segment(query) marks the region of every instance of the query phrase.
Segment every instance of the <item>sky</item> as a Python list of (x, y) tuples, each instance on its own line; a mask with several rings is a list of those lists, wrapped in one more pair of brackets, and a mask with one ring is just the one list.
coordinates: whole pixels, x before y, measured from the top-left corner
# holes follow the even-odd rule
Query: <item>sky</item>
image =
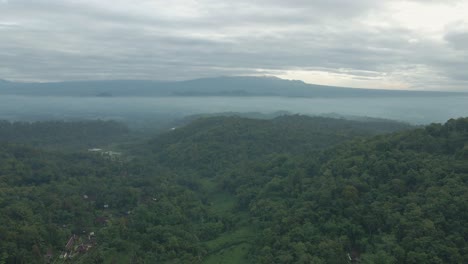
[(50, 81), (116, 79), (184, 80), (207, 77), (240, 75), (257, 76), (275, 76), (280, 78), (301, 80), (308, 83), (361, 88), (468, 91), (468, 0), (290, 0), (170, 0), (0, 0), (0, 79), (19, 81)]

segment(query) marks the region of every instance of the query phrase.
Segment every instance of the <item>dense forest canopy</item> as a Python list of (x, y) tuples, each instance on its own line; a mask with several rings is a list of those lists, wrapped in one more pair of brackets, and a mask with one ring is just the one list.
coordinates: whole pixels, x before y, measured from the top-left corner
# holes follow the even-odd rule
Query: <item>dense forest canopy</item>
[(74, 138), (91, 145), (112, 147), (128, 130), (118, 123), (98, 121), (89, 123), (0, 123), (0, 263), (416, 263), (468, 263), (468, 118), (453, 119), (444, 123), (415, 128), (408, 125), (389, 121), (370, 122), (300, 116), (283, 116), (268, 120), (231, 117), (202, 118), (151, 139), (120, 146), (123, 153), (117, 156), (83, 150), (59, 152), (49, 146), (57, 144), (75, 145)]
[(121, 140), (130, 132), (126, 125), (113, 121), (93, 120), (95, 121), (51, 121), (29, 122), (20, 122), (0, 121), (0, 142), (28, 144), (33, 146), (63, 149), (65, 146), (69, 148), (77, 148), (81, 150), (85, 148), (108, 144)]

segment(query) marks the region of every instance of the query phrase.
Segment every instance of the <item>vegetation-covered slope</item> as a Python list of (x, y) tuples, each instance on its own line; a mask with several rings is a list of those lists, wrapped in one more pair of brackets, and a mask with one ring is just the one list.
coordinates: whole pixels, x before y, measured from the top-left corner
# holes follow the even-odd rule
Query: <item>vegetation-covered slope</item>
[(235, 117), (215, 117), (198, 119), (188, 125), (156, 138), (143, 148), (150, 151), (151, 158), (161, 163), (172, 167), (202, 170), (208, 174), (213, 174), (232, 165), (238, 166), (241, 162), (256, 160), (262, 160), (265, 156), (275, 153), (286, 153), (295, 154), (315, 151), (326, 148), (353, 138), (392, 132), (410, 128), (407, 124), (390, 121), (382, 121), (364, 122), (318, 117), (296, 116), (282, 116), (269, 120), (261, 120)]
[(254, 188), (238, 175), (248, 175), (248, 172), (236, 172), (237, 180), (228, 184), (239, 196), (247, 187), (257, 191), (246, 207), (261, 231), (261, 235), (255, 244), (254, 254), (258, 263), (345, 263), (350, 259), (364, 263), (466, 263), (468, 259), (467, 229), (468, 173), (468, 119), (451, 120), (444, 125), (432, 125), (422, 129), (347, 143), (328, 151), (317, 159), (307, 157), (300, 159), (291, 157), (282, 159), (264, 168), (258, 173), (249, 170), (255, 178), (266, 178), (263, 183)]
[(332, 119), (286, 116), (270, 120), (256, 120), (231, 117), (201, 119), (131, 149), (133, 158), (120, 160), (87, 153), (59, 154), (12, 144), (2, 144), (0, 148), (0, 263), (41, 263), (45, 261), (82, 263), (468, 263), (468, 204), (468, 119), (450, 120), (445, 124), (387, 134), (381, 133), (402, 130), (404, 125), (392, 123), (375, 124)]
[(0, 142), (24, 144), (33, 146), (57, 149), (71, 149), (76, 148), (80, 150), (92, 147), (114, 143), (123, 139), (129, 134), (129, 130), (124, 124), (113, 121), (107, 121), (98, 120), (94, 121), (53, 121), (31, 122), (18, 122), (0, 121)]
[(154, 167), (142, 173), (138, 165), (133, 166), (98, 155), (82, 154), (62, 154), (58, 155), (18, 146), (10, 145), (0, 147), (0, 263), (43, 263), (44, 259), (56, 263), (156, 263), (164, 261), (185, 262), (197, 262), (205, 253), (199, 239), (205, 239), (215, 232), (211, 227), (216, 227), (221, 218), (210, 216), (198, 195), (188, 188), (175, 183), (173, 172)]

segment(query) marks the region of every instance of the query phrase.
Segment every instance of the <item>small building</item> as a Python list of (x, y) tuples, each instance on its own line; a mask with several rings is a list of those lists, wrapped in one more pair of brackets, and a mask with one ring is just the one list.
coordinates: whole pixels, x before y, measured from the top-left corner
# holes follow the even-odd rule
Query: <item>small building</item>
[(73, 235), (69, 240), (66, 245), (67, 246), (65, 246), (67, 250), (71, 250), (72, 249), (76, 239), (77, 239), (76, 235)]
[(109, 222), (109, 219), (106, 217), (97, 217), (94, 221), (96, 224), (105, 225)]
[(90, 152), (100, 152), (103, 150), (99, 148), (92, 148), (87, 150)]

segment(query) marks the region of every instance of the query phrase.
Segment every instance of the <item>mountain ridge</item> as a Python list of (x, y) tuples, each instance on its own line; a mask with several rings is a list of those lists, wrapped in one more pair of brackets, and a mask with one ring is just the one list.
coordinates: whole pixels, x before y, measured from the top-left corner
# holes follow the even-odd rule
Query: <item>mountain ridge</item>
[(115, 96), (119, 97), (138, 96), (160, 97), (169, 96), (270, 96), (311, 98), (316, 97), (326, 98), (347, 97), (420, 96), (443, 96), (468, 95), (468, 93), (460, 92), (425, 91), (366, 89), (309, 84), (298, 80), (287, 80), (274, 77), (230, 76), (220, 76), (222, 77), (204, 78), (181, 81), (133, 80), (102, 80), (35, 83), (0, 81), (0, 94), (9, 95), (40, 96), (74, 96), (85, 97), (104, 96), (108, 97)]

